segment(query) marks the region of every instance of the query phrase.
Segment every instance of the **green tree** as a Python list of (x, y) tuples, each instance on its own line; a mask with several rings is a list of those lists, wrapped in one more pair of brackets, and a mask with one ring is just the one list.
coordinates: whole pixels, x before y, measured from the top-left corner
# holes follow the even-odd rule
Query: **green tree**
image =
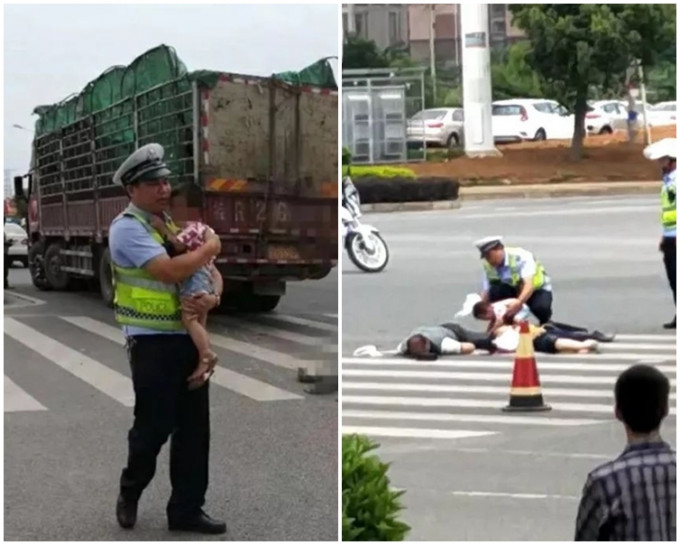
[(517, 97), (537, 98), (543, 95), (540, 78), (536, 71), (530, 66), (527, 59), (531, 49), (531, 44), (527, 41), (520, 41), (503, 50), (493, 52), (491, 60), (492, 85), (493, 99), (498, 100)]
[(385, 53), (380, 51), (375, 42), (354, 37), (348, 39), (343, 47), (342, 69), (357, 69), (384, 68), (390, 66), (390, 61), (388, 57)]
[(634, 59), (640, 59), (647, 70), (653, 67), (675, 38), (675, 5), (633, 4), (542, 4), (538, 5), (510, 5), (514, 23), (526, 32), (532, 47), (526, 57), (528, 64), (538, 73), (544, 93), (561, 102), (575, 114), (575, 124), (572, 142), (572, 159), (581, 159), (588, 94), (594, 88), (609, 89), (619, 80)]

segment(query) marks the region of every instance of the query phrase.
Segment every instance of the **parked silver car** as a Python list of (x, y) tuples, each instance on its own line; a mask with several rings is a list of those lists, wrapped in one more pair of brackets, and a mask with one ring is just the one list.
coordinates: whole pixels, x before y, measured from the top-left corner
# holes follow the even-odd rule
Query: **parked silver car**
[(456, 147), (462, 144), (464, 136), (464, 116), (462, 108), (433, 108), (420, 111), (408, 120), (407, 127), (407, 137), (409, 143), (421, 143), (425, 141), (427, 145), (447, 147)]

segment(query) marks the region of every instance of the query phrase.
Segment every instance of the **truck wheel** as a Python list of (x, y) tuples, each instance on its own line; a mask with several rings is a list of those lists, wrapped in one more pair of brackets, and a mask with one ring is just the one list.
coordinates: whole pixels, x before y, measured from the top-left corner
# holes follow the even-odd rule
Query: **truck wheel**
[(114, 290), (112, 278), (110, 249), (106, 248), (102, 254), (99, 263), (99, 285), (102, 298), (106, 306), (113, 309), (114, 294)]
[(64, 291), (69, 288), (71, 281), (69, 274), (61, 269), (63, 262), (63, 258), (60, 254), (61, 246), (59, 243), (54, 243), (49, 246), (45, 254), (45, 275), (52, 288), (59, 291)]
[(28, 266), (33, 285), (41, 291), (48, 291), (52, 289), (52, 287), (47, 279), (45, 275), (45, 246), (43, 242), (38, 242), (31, 245), (28, 255)]

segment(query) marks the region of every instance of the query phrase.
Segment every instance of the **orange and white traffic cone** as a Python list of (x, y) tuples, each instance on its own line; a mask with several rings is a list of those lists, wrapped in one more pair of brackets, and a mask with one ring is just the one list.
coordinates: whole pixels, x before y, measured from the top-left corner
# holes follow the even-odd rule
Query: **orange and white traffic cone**
[(544, 403), (534, 354), (533, 343), (530, 333), (528, 321), (523, 321), (520, 326), (519, 344), (515, 355), (513, 375), (509, 403), (503, 410), (507, 412), (536, 411), (548, 411), (552, 408)]

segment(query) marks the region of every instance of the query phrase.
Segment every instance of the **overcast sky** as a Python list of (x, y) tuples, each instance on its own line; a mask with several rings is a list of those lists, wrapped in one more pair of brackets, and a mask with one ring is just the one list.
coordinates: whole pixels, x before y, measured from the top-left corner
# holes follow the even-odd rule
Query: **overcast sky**
[[(4, 168), (26, 172), (29, 163), (32, 134), (12, 127), (17, 123), (32, 131), (37, 117), (30, 115), (36, 105), (55, 103), (78, 91), (111, 66), (128, 64), (145, 51), (161, 44), (172, 45), (188, 70), (209, 69), (266, 76), (276, 72), (301, 69), (323, 57), (338, 55), (338, 4), (310, 5), (254, 5), (9, 5), (4, 8)], [(332, 59), (333, 67), (338, 80), (338, 62)]]

